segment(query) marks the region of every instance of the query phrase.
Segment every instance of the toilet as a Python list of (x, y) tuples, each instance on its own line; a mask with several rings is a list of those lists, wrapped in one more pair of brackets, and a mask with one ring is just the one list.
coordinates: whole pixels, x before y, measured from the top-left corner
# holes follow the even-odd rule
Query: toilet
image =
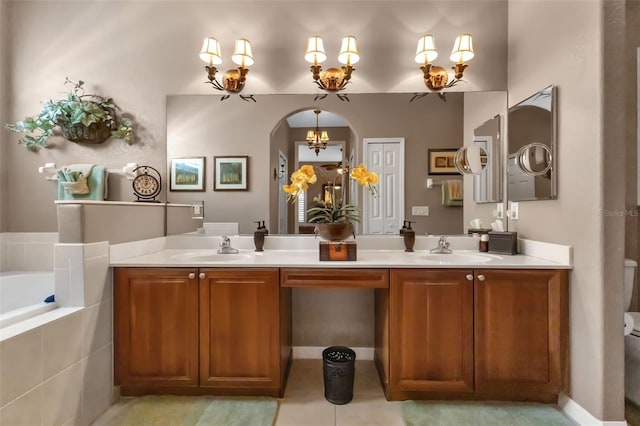
[[(625, 336), (625, 396), (637, 405), (640, 405), (640, 313), (634, 313), (634, 322), (633, 331), (629, 334)], [(634, 279), (634, 274), (637, 267), (637, 263), (629, 259), (625, 259), (624, 268), (624, 305), (625, 311), (629, 310), (633, 291)]]

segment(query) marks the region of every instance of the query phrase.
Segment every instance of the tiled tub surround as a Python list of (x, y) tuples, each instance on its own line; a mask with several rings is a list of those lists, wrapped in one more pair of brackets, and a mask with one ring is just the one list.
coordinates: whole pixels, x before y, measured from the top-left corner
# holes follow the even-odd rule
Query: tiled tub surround
[(0, 271), (53, 271), (53, 247), (58, 241), (58, 233), (54, 232), (10, 232), (8, 233), (0, 233)]
[(114, 401), (113, 389), (112, 324), (112, 286), (108, 265), (108, 244), (104, 242), (89, 244), (58, 244), (54, 246), (55, 260), (51, 263), (55, 273), (56, 287), (55, 292), (60, 308), (0, 330), (0, 424), (51, 425), (89, 425), (105, 411)]

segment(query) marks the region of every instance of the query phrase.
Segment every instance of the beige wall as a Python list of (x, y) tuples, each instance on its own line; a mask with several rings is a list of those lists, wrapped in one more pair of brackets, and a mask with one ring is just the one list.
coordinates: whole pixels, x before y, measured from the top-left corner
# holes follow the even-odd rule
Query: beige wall
[(624, 15), (613, 13), (620, 3), (615, 1), (581, 1), (578, 8), (575, 2), (531, 2), (509, 1), (509, 39), (508, 86), (510, 106), (550, 84), (558, 85), (558, 162), (559, 184), (558, 199), (553, 201), (521, 202), (519, 221), (510, 221), (510, 229), (518, 231), (521, 237), (572, 245), (574, 249), (574, 268), (571, 275), (571, 359), (570, 397), (594, 416), (603, 420), (623, 420), (623, 343), (620, 325), (622, 293), (623, 221), (604, 217), (604, 209), (620, 209), (624, 207), (624, 192), (608, 190), (624, 181), (624, 137), (615, 128), (624, 129), (624, 87), (612, 72), (622, 62), (618, 56), (605, 64), (602, 58), (619, 55), (620, 45), (609, 44), (616, 28), (624, 28)]
[[(625, 72), (626, 92), (625, 100), (628, 113), (625, 118), (626, 160), (626, 210), (631, 213), (626, 216), (625, 229), (625, 257), (636, 260), (640, 263), (640, 201), (638, 197), (638, 180), (637, 176), (639, 164), (638, 150), (639, 146), (638, 133), (638, 115), (640, 108), (640, 98), (638, 98), (638, 85), (640, 81), (639, 67), (640, 55), (640, 2), (634, 1), (628, 1), (625, 5), (626, 31), (624, 68)], [(638, 274), (637, 272), (634, 311), (640, 310), (640, 302), (638, 298)]]
[[(8, 79), (4, 76), (9, 73), (9, 69), (7, 59), (8, 27), (7, 20), (7, 8), (5, 0), (0, 0), (0, 68), (2, 77), (0, 79), (0, 123), (5, 123), (7, 120), (7, 113), (9, 105), (7, 86)], [(8, 218), (7, 201), (8, 174), (7, 167), (8, 152), (6, 148), (7, 142), (6, 132), (0, 130), (0, 232), (6, 231)]]

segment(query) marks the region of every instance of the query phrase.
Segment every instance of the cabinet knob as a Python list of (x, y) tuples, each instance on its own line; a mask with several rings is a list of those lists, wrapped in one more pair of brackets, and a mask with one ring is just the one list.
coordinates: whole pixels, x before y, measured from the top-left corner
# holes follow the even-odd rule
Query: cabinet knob
[(193, 273), (189, 273), (189, 276), (188, 274), (189, 279), (194, 279), (196, 275), (194, 274), (196, 273), (191, 272)]
[(477, 277), (479, 281), (483, 281), (485, 280), (485, 276), (481, 274), (479, 275), (477, 276), (479, 277)]
[(206, 275), (204, 274), (206, 273), (202, 272), (199, 274), (199, 278), (202, 279), (204, 279)]
[(473, 280), (473, 276), (472, 274), (468, 274), (467, 273), (466, 278), (468, 281), (472, 281)]

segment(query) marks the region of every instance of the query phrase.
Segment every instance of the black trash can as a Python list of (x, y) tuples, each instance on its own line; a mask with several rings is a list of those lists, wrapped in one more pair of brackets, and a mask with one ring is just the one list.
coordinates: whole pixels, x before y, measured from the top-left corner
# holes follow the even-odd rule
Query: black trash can
[(323, 360), (324, 394), (326, 399), (333, 404), (341, 405), (346, 404), (352, 400), (353, 396), (353, 388), (356, 356), (353, 350), (344, 346), (332, 346), (323, 350), (322, 355)]

